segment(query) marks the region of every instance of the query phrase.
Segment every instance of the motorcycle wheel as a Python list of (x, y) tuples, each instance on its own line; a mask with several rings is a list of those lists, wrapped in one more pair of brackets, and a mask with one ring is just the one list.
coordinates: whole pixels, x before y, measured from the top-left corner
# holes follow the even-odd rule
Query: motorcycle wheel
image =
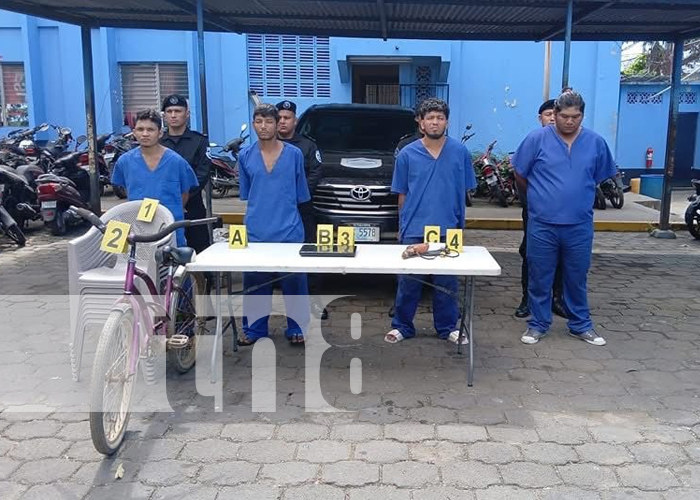
[(613, 207), (617, 209), (621, 209), (624, 204), (624, 192), (619, 188), (615, 188), (610, 197), (610, 201)]
[(122, 186), (113, 186), (112, 188), (115, 195), (120, 199), (124, 199), (128, 196), (125, 190)]
[(604, 210), (607, 208), (607, 204), (606, 199), (602, 192), (601, 188), (596, 188), (596, 193), (594, 203), (594, 208), (601, 209), (599, 210)]
[(5, 228), (5, 235), (13, 241), (19, 246), (21, 247), (25, 246), (26, 242), (26, 238), (19, 226), (19, 225), (15, 223), (7, 228)]
[(219, 199), (225, 197), (228, 191), (228, 188), (216, 185), (212, 185), (212, 197), (215, 198)]
[(504, 208), (508, 206), (508, 202), (504, 193), (497, 185), (496, 185), (491, 188), (491, 192), (493, 196), (501, 207), (505, 207)]
[(696, 239), (700, 240), (700, 206), (692, 204), (687, 207), (685, 214), (685, 221), (687, 225), (689, 231), (692, 236)]
[(60, 211), (56, 211), (54, 220), (48, 223), (51, 234), (55, 236), (61, 236), (65, 235), (66, 231), (66, 227), (64, 213)]

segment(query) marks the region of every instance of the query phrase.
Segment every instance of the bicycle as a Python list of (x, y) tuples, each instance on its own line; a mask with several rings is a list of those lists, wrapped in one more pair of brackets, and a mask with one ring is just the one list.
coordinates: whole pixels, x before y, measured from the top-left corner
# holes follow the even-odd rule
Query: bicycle
[[(136, 254), (137, 243), (147, 243), (159, 241), (179, 228), (218, 222), (218, 217), (177, 221), (150, 235), (129, 234), (127, 238), (130, 249), (123, 294), (116, 302), (102, 329), (95, 355), (90, 388), (90, 429), (92, 441), (97, 451), (105, 455), (113, 455), (122, 443), (130, 415), (130, 404), (140, 357), (145, 359), (147, 373), (154, 361), (153, 336), (166, 335), (166, 361), (182, 374), (195, 365), (197, 339), (206, 330), (206, 318), (198, 318), (194, 302), (197, 293), (204, 291), (201, 277), (184, 275), (184, 265), (192, 261), (194, 249), (165, 247), (156, 252), (157, 261), (168, 268), (163, 295), (146, 272), (137, 267)], [(104, 234), (107, 225), (90, 211), (71, 206), (70, 210), (89, 222)], [(141, 278), (153, 300), (146, 299), (135, 285), (135, 278)], [(155, 312), (155, 318), (150, 318), (149, 311)]]

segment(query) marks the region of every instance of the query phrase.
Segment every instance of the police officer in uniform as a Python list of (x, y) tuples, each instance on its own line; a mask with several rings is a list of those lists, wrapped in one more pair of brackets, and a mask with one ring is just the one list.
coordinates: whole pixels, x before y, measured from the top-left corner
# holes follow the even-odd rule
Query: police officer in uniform
[[(278, 136), (280, 140), (295, 146), (302, 151), (304, 158), (304, 168), (309, 190), (312, 197), (322, 177), (322, 159), (315, 142), (307, 136), (296, 133), (297, 118), (296, 113), (297, 107), (294, 102), (287, 100), (279, 102), (276, 106), (279, 111)], [(313, 209), (312, 200), (298, 205), (304, 226), (306, 243), (316, 243), (316, 219)], [(327, 310), (317, 301), (311, 300), (311, 311), (315, 316), (325, 320), (328, 316)], [(320, 279), (320, 275), (309, 274), (308, 277), (309, 293), (313, 296), (317, 295)]]
[[(195, 172), (199, 185), (190, 191), (189, 199), (185, 207), (185, 218), (189, 220), (206, 218), (206, 210), (202, 196), (202, 192), (210, 179), (211, 163), (206, 154), (208, 145), (208, 140), (206, 136), (189, 128), (188, 123), (190, 115), (187, 99), (181, 95), (174, 94), (166, 97), (163, 102), (162, 109), (167, 126), (167, 130), (161, 139), (161, 144), (176, 152), (186, 160)], [(204, 225), (189, 227), (185, 231), (188, 246), (194, 248), (199, 254), (211, 244), (208, 227)]]
[(397, 154), (407, 145), (417, 140), (422, 139), (424, 135), (420, 127), (420, 117), (418, 113), (418, 106), (416, 106), (414, 118), (416, 122), (416, 130), (414, 133), (408, 134), (402, 137), (397, 144), (395, 152), (395, 157), (399, 155)]

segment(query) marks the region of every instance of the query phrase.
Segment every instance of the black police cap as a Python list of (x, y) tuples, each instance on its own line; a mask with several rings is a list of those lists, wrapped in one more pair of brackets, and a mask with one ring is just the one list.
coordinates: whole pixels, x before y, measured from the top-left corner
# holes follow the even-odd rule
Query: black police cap
[(538, 114), (542, 114), (543, 112), (547, 110), (554, 109), (555, 107), (555, 99), (550, 99), (546, 101), (539, 107)]
[(276, 104), (276, 108), (281, 111), (282, 110), (290, 111), (295, 114), (296, 114), (297, 106), (294, 102), (288, 100), (284, 100)]
[(165, 111), (168, 107), (175, 106), (180, 106), (188, 109), (188, 104), (187, 100), (184, 96), (177, 94), (173, 94), (166, 97), (163, 102), (162, 107), (162, 111)]

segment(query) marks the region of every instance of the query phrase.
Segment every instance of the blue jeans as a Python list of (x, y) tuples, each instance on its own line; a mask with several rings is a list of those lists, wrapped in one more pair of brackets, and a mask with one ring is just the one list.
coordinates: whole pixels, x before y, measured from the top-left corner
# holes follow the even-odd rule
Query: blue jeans
[[(285, 333), (287, 338), (302, 334), (309, 324), (309, 300), (306, 274), (293, 274), (280, 281), (287, 314), (287, 329)], [(246, 337), (251, 341), (268, 336), (268, 320), (272, 305), (273, 284), (269, 284), (243, 296), (243, 331)], [(270, 281), (278, 277), (281, 273), (247, 272), (243, 275), (243, 288), (247, 289)], [(254, 321), (249, 323), (248, 316)]]
[(587, 274), (591, 264), (593, 237), (593, 222), (571, 225), (553, 225), (530, 219), (528, 223), (527, 244), (527, 256), (529, 272), (528, 292), (532, 316), (528, 323), (529, 327), (541, 332), (547, 332), (552, 322), (552, 289), (557, 263), (561, 264), (563, 287), (563, 302), (569, 313), (568, 328), (575, 333), (581, 333), (593, 328), (587, 298)]
[[(459, 319), (459, 312), (457, 302), (455, 298), (458, 290), (458, 280), (456, 276), (436, 275), (399, 275), (397, 291), (395, 302), (395, 314), (391, 324), (392, 328), (397, 330), (406, 338), (413, 338), (416, 333), (413, 321), (421, 296), (423, 284), (410, 278), (416, 278), (427, 282), (429, 277), (434, 285), (450, 290), (455, 295), (451, 296), (443, 292), (433, 289), (433, 316), (434, 326), (439, 338), (444, 339), (448, 337), (451, 332), (457, 329), (457, 323)], [(403, 238), (401, 244), (407, 244), (421, 243), (423, 238)]]

